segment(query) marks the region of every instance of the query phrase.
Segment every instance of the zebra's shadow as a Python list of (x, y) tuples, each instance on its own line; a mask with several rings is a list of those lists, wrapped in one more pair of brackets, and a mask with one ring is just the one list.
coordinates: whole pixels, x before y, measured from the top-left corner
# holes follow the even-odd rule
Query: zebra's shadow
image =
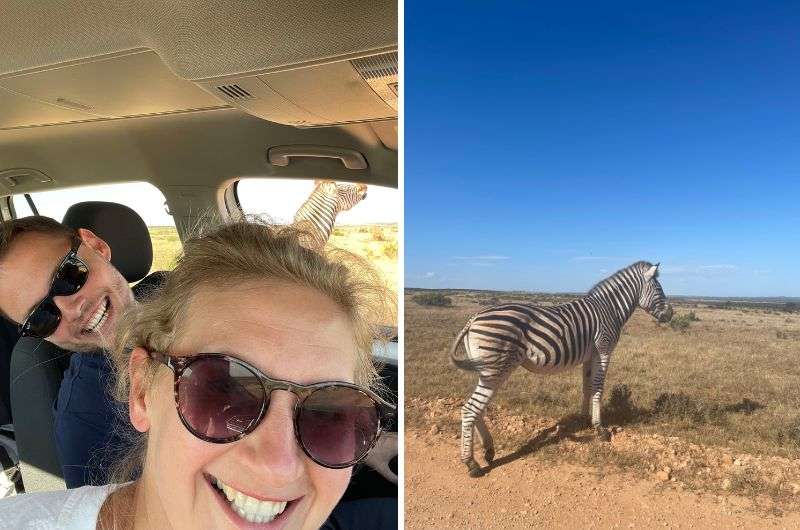
[[(631, 390), (625, 385), (617, 385), (613, 389), (608, 403), (603, 412), (604, 423), (608, 427), (615, 426), (626, 427), (649, 422), (655, 419), (671, 419), (690, 420), (698, 424), (712, 423), (721, 421), (730, 414), (750, 414), (767, 406), (744, 397), (740, 402), (729, 404), (706, 403), (692, 398), (682, 393), (662, 393), (654, 400), (651, 408), (640, 408), (633, 403)], [(547, 446), (559, 444), (562, 440), (569, 440), (580, 443), (589, 443), (597, 438), (595, 431), (589, 428), (589, 419), (579, 414), (571, 414), (562, 418), (552, 426), (540, 431), (532, 438), (513, 453), (495, 459), (482, 471), (485, 473), (536, 452)]]
[[(547, 446), (555, 445), (564, 440), (569, 440), (581, 443), (588, 443), (596, 437), (593, 431), (587, 428), (589, 423), (586, 417), (578, 414), (573, 414), (564, 417), (552, 426), (540, 431), (536, 435), (514, 452), (495, 459), (485, 469), (486, 473), (536, 452)], [(578, 434), (583, 430), (584, 434)]]

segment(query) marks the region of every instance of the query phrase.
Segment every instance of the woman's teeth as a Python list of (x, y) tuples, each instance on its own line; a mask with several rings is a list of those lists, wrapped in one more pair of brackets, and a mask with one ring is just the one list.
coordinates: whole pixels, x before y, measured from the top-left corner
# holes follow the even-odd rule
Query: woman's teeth
[(105, 298), (103, 303), (98, 308), (87, 324), (83, 331), (85, 333), (91, 333), (100, 328), (107, 318), (108, 314), (108, 310), (110, 303), (109, 299)]
[(282, 502), (262, 501), (248, 496), (240, 492), (225, 484), (218, 479), (213, 479), (216, 485), (224, 494), (230, 503), (234, 511), (249, 522), (262, 523), (271, 521), (283, 512), (288, 502)]

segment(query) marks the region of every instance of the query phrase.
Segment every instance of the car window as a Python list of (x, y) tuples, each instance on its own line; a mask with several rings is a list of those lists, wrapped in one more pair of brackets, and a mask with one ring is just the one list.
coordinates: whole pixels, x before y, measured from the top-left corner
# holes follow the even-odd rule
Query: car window
[[(85, 201), (105, 201), (123, 204), (131, 208), (141, 216), (147, 225), (153, 245), (153, 264), (150, 271), (163, 270), (171, 270), (174, 266), (175, 259), (181, 248), (181, 243), (172, 216), (166, 212), (164, 195), (154, 185), (144, 182), (133, 182), (104, 185), (80, 187), (32, 193), (30, 197), (39, 214), (61, 221), (68, 208), (74, 204)], [(12, 200), (17, 218), (34, 214), (24, 195), (13, 195)]]
[[(402, 205), (399, 190), (367, 184), (365, 197), (359, 199), (349, 210), (340, 212), (336, 215), (334, 228), (328, 240), (328, 245), (350, 251), (366, 259), (379, 271), (387, 285), (396, 292), (398, 287), (398, 225)], [(318, 182), (314, 180), (249, 178), (240, 180), (237, 185), (237, 195), (244, 214), (257, 215), (279, 224), (292, 223), (298, 210), (315, 190)], [(337, 182), (338, 186), (354, 186), (350, 183)]]

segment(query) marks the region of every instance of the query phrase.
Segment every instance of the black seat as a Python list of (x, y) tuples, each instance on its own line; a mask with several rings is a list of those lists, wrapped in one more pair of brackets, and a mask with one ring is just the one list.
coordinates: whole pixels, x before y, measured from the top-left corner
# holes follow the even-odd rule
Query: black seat
[[(26, 492), (66, 489), (55, 445), (53, 407), (71, 354), (41, 339), (26, 337), (18, 341), (12, 352), (10, 371), (10, 399), (21, 472)], [(147, 227), (139, 215), (129, 207), (115, 203), (94, 201), (75, 204), (66, 212), (62, 223), (75, 229), (84, 228), (91, 230), (110, 245), (112, 257), (111, 262), (130, 283), (139, 281), (146, 276), (152, 264), (152, 244)]]
[[(19, 337), (17, 325), (8, 320), (4, 317), (0, 316), (0, 353), (0, 390), (0, 426), (13, 423), (10, 406), (10, 354)], [(4, 355), (7, 351), (8, 355)]]

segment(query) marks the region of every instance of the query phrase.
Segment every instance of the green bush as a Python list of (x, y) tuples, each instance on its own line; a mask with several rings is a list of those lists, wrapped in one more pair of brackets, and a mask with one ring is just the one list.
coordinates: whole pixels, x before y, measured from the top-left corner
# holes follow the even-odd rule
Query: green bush
[(680, 315), (676, 315), (670, 320), (669, 325), (672, 330), (677, 331), (682, 333), (687, 331), (690, 326), (691, 322), (698, 320), (693, 312), (692, 313)]
[(438, 292), (433, 292), (429, 293), (423, 293), (412, 296), (413, 301), (420, 305), (427, 306), (434, 306), (447, 307), (452, 306), (452, 299)]

